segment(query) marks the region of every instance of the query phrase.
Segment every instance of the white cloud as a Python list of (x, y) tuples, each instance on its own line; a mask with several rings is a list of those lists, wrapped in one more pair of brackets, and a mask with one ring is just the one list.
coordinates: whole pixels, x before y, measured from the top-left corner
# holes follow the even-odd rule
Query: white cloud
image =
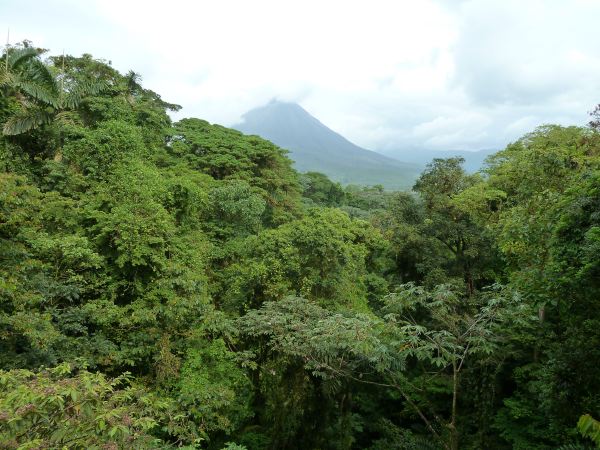
[(142, 73), (145, 84), (169, 101), (184, 105), (183, 114), (229, 125), (236, 123), (244, 112), (275, 97), (299, 102), (324, 123), (364, 147), (390, 150), (402, 148), (476, 149), (500, 147), (543, 122), (584, 123), (600, 91), (600, 41), (590, 38), (600, 15), (600, 1), (531, 0), (527, 1), (506, 0), (338, 1), (227, 0), (216, 2), (183, 0), (155, 1), (99, 0), (84, 2), (72, 0), (13, 0), (0, 4), (0, 27), (10, 26), (15, 39), (29, 38), (59, 54), (63, 48), (72, 55), (87, 52), (110, 60), (122, 71), (133, 69)]

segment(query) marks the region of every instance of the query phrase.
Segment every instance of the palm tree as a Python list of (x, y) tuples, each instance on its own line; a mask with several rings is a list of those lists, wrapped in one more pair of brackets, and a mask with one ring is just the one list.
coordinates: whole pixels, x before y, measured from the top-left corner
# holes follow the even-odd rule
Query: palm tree
[(41, 50), (28, 47), (8, 49), (4, 56), (0, 71), (0, 87), (4, 96), (12, 96), (19, 104), (18, 110), (4, 123), (2, 131), (4, 135), (19, 135), (54, 121), (63, 122), (72, 122), (77, 120), (76, 110), (86, 96), (97, 94), (107, 87), (103, 81), (79, 81), (71, 80), (66, 87), (64, 68), (58, 78), (53, 74), (49, 67), (42, 62), (39, 57)]

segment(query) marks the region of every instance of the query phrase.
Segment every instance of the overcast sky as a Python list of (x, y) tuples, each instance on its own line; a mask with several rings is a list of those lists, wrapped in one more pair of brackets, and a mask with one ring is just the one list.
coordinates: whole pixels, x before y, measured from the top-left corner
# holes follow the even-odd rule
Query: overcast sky
[(297, 102), (327, 125), (363, 147), (388, 152), (404, 148), (453, 149), (498, 149), (542, 123), (586, 124), (588, 112), (600, 101), (600, 39), (596, 38), (600, 19), (600, 0), (498, 0), (328, 1), (242, 0), (236, 1), (20, 0), (0, 0), (0, 31), (10, 27), (11, 43), (26, 38), (56, 54), (89, 54), (108, 60), (122, 72), (132, 69), (142, 74), (144, 85), (160, 93), (165, 100), (183, 105), (181, 116), (194, 116), (225, 125), (236, 124), (244, 112), (275, 98)]

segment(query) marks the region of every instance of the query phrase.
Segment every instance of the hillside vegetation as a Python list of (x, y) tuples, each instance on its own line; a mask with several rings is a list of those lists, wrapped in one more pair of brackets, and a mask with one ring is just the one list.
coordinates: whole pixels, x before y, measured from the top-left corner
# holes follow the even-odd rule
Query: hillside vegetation
[(268, 141), (191, 117), (172, 124), (167, 112), (180, 109), (144, 87), (137, 73), (122, 74), (89, 55), (45, 58), (43, 52), (26, 44), (10, 48), (0, 64), (0, 361), (0, 449), (332, 449), (582, 449), (600, 445), (600, 191), (600, 135), (597, 122), (587, 127), (543, 126), (491, 156), (483, 173), (466, 174), (460, 158), (434, 159), (416, 181), (412, 192), (385, 192), (381, 186), (344, 188), (321, 173), (298, 174), (283, 150)]

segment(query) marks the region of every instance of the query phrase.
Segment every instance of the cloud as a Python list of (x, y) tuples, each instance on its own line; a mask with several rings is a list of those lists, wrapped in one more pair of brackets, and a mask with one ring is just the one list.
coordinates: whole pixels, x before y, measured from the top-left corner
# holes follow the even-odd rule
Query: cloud
[(0, 4), (0, 29), (10, 25), (15, 40), (26, 37), (56, 53), (89, 54), (111, 60), (117, 69), (141, 72), (146, 86), (158, 92), (167, 100), (184, 106), (178, 116), (195, 116), (227, 125), (237, 123), (243, 113), (274, 98), (296, 101), (330, 127), (364, 147), (392, 152), (404, 148), (467, 149), (500, 148), (541, 123), (583, 124), (600, 91), (600, 41), (590, 38), (600, 14), (600, 5), (597, 1), (517, 0), (421, 0), (328, 1), (224, 0), (219, 2), (108, 0), (81, 2), (74, 0), (13, 0)]
[(460, 37), (456, 44), (455, 57), (456, 64), (455, 83), (464, 87), (473, 102), (487, 106), (500, 103), (521, 104), (536, 104), (545, 103), (582, 86), (599, 87), (597, 71), (600, 66), (600, 43), (589, 34), (597, 25), (597, 19), (600, 15), (600, 3), (547, 1), (533, 0), (526, 2), (510, 0), (482, 2), (472, 1), (463, 3), (460, 9)]

